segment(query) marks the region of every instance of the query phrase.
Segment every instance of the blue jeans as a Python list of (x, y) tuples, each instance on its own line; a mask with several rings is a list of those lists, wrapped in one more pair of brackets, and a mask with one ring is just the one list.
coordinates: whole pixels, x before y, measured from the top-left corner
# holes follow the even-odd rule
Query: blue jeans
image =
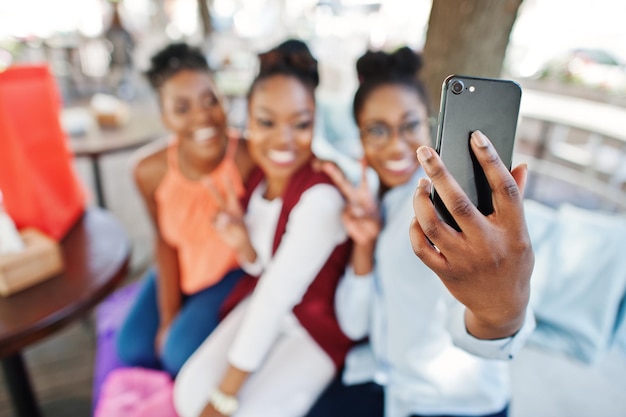
[(243, 275), (242, 270), (234, 270), (226, 274), (223, 279), (214, 285), (192, 295), (184, 295), (181, 309), (172, 323), (160, 357), (158, 357), (155, 348), (155, 340), (159, 325), (159, 313), (157, 301), (157, 289), (156, 285), (157, 274), (155, 270), (150, 270), (145, 278), (136, 300), (118, 334), (117, 345), (117, 352), (121, 361), (130, 366), (137, 366), (155, 369), (163, 369), (175, 377), (184, 363), (217, 326), (219, 322), (219, 308), (232, 289)]
[[(305, 417), (384, 417), (384, 388), (373, 382), (347, 386), (342, 383), (341, 376), (341, 372), (320, 396), (309, 412)], [(505, 409), (499, 412), (485, 416), (475, 416), (478, 417), (508, 417), (508, 405)], [(462, 416), (427, 416), (430, 417), (464, 417)], [(422, 416), (414, 415), (413, 417), (426, 417)]]

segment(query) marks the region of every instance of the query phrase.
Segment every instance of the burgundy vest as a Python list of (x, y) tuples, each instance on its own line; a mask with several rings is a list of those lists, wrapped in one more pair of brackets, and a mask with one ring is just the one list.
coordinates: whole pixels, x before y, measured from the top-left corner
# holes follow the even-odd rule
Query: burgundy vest
[[(294, 307), (293, 312), (302, 325), (316, 342), (329, 356), (333, 361), (338, 369), (342, 367), (348, 351), (354, 344), (341, 330), (335, 315), (334, 301), (336, 288), (340, 278), (344, 273), (350, 254), (351, 242), (347, 240), (335, 248), (318, 274), (314, 279), (299, 304)], [(282, 197), (283, 204), (279, 217), (274, 239), (272, 253), (275, 253), (285, 232), (290, 212), (298, 202), (302, 194), (308, 189), (317, 184), (333, 184), (331, 179), (325, 173), (312, 171), (311, 164), (307, 164), (293, 176)], [(221, 312), (223, 317), (248, 295), (252, 293), (256, 285), (258, 278), (247, 275), (242, 278), (222, 305)], [(264, 178), (263, 173), (257, 169), (251, 176), (248, 182), (247, 193), (243, 201), (246, 208), (252, 192)]]

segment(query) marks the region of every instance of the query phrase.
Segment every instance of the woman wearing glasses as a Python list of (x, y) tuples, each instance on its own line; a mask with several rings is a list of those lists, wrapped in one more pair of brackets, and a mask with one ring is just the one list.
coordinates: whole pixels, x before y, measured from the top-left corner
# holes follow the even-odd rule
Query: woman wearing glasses
[[(344, 372), (327, 388), (307, 417), (385, 416), (392, 417), (427, 416), (506, 416), (509, 400), (507, 362), (519, 348), (535, 324), (526, 312), (533, 259), (522, 211), (520, 194), (510, 193), (509, 210), (494, 216), (471, 219), (478, 227), (472, 229), (473, 235), (458, 233), (438, 252), (425, 237), (438, 244), (451, 233), (439, 223), (428, 198), (430, 175), (440, 191), (450, 184), (438, 157), (430, 147), (429, 116), (425, 89), (416, 76), (421, 66), (421, 57), (405, 47), (392, 54), (368, 52), (356, 62), (360, 85), (354, 99), (354, 116), (359, 127), (366, 163), (378, 173), (380, 188), (376, 196), (369, 190), (365, 174), (359, 187), (352, 186), (332, 163), (322, 167), (339, 186), (348, 202), (342, 219), (354, 243), (350, 267), (340, 283), (336, 296), (336, 307), (339, 321), (345, 333), (355, 340), (369, 337), (369, 343), (354, 348), (347, 357)], [(510, 175), (497, 158), (484, 135), (475, 133), (471, 144), (480, 161), (492, 161), (486, 172), (489, 179), (513, 185), (511, 189), (523, 188), (526, 167), (517, 167)], [(517, 227), (501, 228), (498, 223), (506, 220)], [(451, 190), (450, 194), (463, 201), (460, 191)], [(495, 199), (508, 199), (495, 191)], [(483, 256), (499, 252), (502, 256)]]

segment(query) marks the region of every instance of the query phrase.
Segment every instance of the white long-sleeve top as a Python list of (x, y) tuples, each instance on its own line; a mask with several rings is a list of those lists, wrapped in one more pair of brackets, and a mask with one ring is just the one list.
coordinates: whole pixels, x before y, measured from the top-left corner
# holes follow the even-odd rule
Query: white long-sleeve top
[(251, 242), (257, 254), (257, 260), (254, 264), (241, 266), (249, 273), (255, 275), (262, 271), (257, 285), (252, 295), (247, 312), (228, 355), (229, 364), (251, 373), (258, 368), (281, 331), (295, 325), (301, 326), (292, 311), (300, 301), (336, 246), (347, 239), (347, 233), (341, 221), (344, 200), (336, 188), (327, 184), (318, 184), (305, 191), (290, 213), (285, 233), (276, 252), (272, 256), (272, 249), (277, 225), (282, 207), (282, 199), (266, 200), (263, 196), (267, 185), (263, 181), (252, 193), (245, 218)]
[(420, 170), (409, 183), (386, 192), (381, 204), (384, 226), (377, 240), (374, 271), (366, 276), (356, 276), (350, 268), (340, 282), (336, 295), (336, 309), (340, 325), (345, 333), (355, 339), (369, 335), (370, 344), (352, 349), (347, 358), (343, 381), (348, 384), (375, 381), (385, 387), (385, 399), (386, 417), (406, 417), (413, 414), (428, 415), (477, 415), (494, 413), (503, 409), (509, 400), (508, 363), (502, 360), (510, 359), (522, 345), (534, 328), (534, 320), (530, 311), (521, 330), (513, 337), (497, 340), (478, 340), (466, 331), (463, 305), (452, 297), (439, 278), (414, 255), (408, 234), (410, 222), (414, 215), (412, 201), (417, 180), (425, 174)]

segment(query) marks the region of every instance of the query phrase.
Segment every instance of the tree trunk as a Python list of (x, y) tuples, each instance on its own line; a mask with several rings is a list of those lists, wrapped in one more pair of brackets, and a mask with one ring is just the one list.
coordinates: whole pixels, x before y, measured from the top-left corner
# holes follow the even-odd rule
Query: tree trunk
[(522, 0), (433, 0), (424, 50), (424, 67), (422, 77), (428, 89), (433, 109), (438, 109), (442, 82), (449, 74), (470, 75), (488, 77), (500, 77), (510, 34)]

